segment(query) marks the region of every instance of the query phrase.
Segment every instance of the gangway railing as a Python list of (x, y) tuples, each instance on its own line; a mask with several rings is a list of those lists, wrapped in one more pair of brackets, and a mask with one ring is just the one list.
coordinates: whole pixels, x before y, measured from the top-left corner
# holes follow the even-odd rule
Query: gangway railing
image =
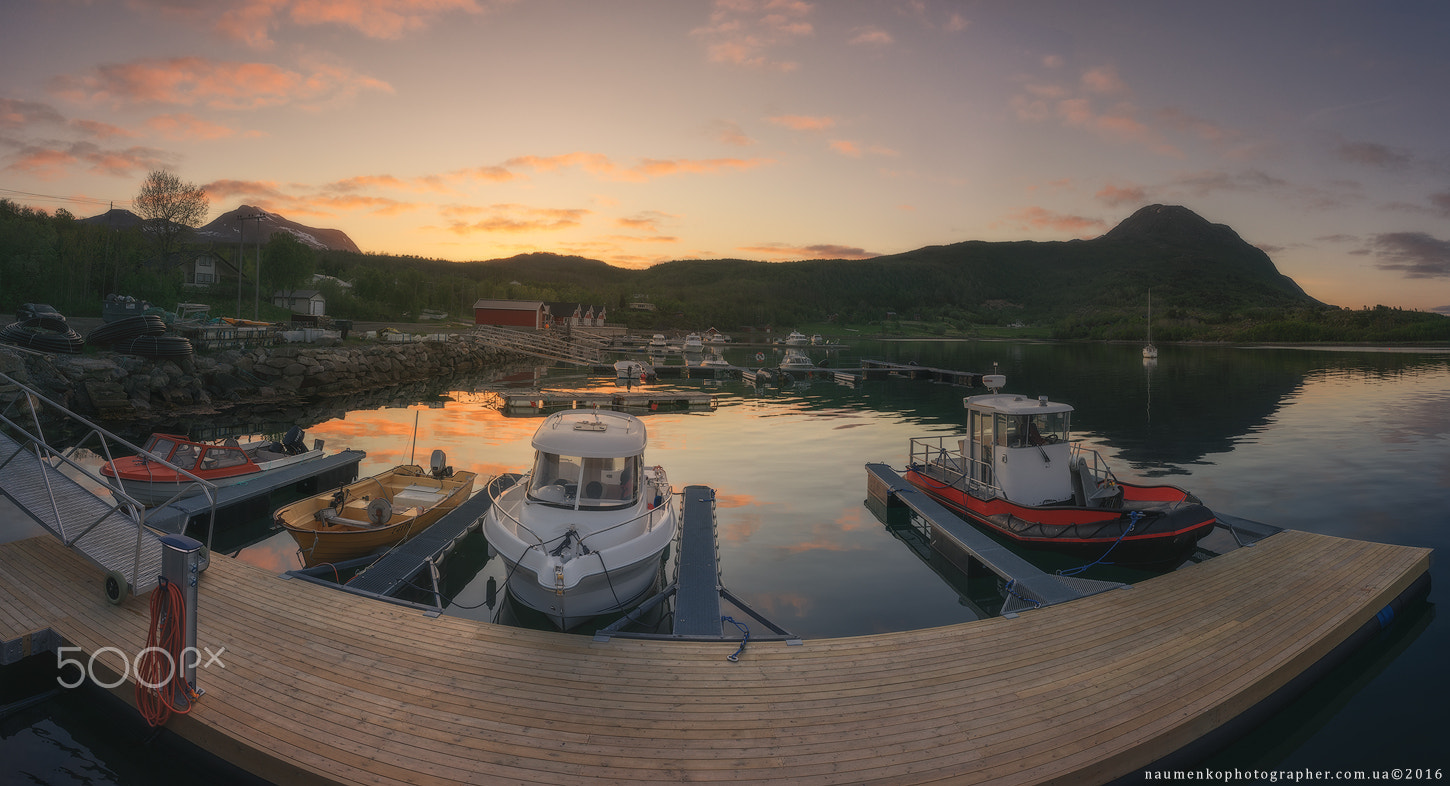
[(480, 324), (474, 328), (474, 335), (495, 346), (539, 358), (578, 365), (591, 365), (599, 363), (602, 357), (602, 345), (596, 339), (588, 338), (566, 341), (548, 334)]
[[(2, 372), (0, 379), (19, 393), (0, 410), (0, 491), (38, 524), (106, 572), (105, 589), (108, 600), (118, 604), (130, 594), (141, 594), (155, 587), (161, 570), (162, 549), (158, 535), (146, 526), (147, 508), (121, 489), (109, 487), (88, 467), (74, 460), (82, 449), (92, 450), (108, 463), (118, 454), (142, 453), (142, 449), (80, 416)], [(194, 484), (177, 492), (176, 497), (199, 492), (211, 503), (205, 544), (210, 548), (215, 519), (216, 486), (166, 461), (157, 461), (192, 479)], [(84, 432), (74, 446), (62, 449), (51, 444), (45, 434), (47, 427), (54, 431)]]

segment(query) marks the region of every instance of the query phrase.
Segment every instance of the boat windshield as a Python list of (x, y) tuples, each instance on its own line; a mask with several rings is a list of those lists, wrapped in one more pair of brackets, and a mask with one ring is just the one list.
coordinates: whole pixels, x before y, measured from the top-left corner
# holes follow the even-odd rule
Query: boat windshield
[(178, 443), (173, 439), (153, 434), (144, 447), (144, 451), (155, 457), (162, 459), (168, 459), (170, 454)]
[(1069, 412), (1056, 412), (1030, 415), (1016, 415), (998, 414), (996, 436), (998, 445), (1011, 448), (1037, 446), (1068, 441), (1069, 421)]
[(528, 491), (531, 499), (550, 505), (574, 509), (611, 509), (631, 506), (638, 501), (640, 461), (639, 456), (596, 458), (586, 458), (556, 454), (540, 451), (536, 457)]
[(203, 468), (215, 470), (244, 465), (248, 460), (246, 453), (238, 447), (212, 447), (207, 450), (202, 462)]

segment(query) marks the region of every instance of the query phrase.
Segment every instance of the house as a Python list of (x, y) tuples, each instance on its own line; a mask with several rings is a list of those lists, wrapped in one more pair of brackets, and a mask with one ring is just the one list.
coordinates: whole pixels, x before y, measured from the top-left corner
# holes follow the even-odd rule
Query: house
[(541, 301), (491, 300), (480, 299), (474, 303), (475, 324), (543, 329), (546, 324), (546, 305)]
[(326, 300), (324, 295), (316, 290), (282, 290), (274, 293), (272, 297), (272, 303), (277, 306), (285, 308), (294, 313), (316, 316), (320, 316), (326, 314)]
[(183, 274), (183, 287), (191, 289), (206, 288), (220, 283), (224, 280), (235, 280), (237, 276), (235, 268), (232, 262), (211, 251), (200, 251), (196, 252), (180, 252), (169, 257), (172, 265), (181, 269)]
[(604, 306), (595, 306), (578, 303), (556, 302), (544, 304), (547, 312), (546, 322), (556, 328), (561, 328), (567, 325), (571, 327), (604, 327), (606, 323), (606, 310)]

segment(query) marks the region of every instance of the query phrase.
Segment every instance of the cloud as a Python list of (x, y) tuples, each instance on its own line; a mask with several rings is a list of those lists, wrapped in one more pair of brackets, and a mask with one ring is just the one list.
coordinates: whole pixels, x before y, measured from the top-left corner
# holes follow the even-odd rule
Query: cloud
[(826, 116), (783, 115), (768, 118), (768, 122), (798, 131), (821, 131), (833, 128), (836, 122), (834, 118)]
[(478, 0), (251, 0), (245, 3), (204, 3), (169, 0), (129, 0), (129, 6), (144, 9), (212, 31), (225, 38), (259, 49), (274, 47), (273, 34), (289, 25), (300, 26), (331, 25), (351, 29), (373, 39), (394, 39), (430, 27), (440, 18), (451, 13), (482, 13), (494, 6), (509, 6), (513, 0), (501, 0), (491, 3)]
[(1189, 113), (1176, 107), (1165, 107), (1156, 113), (1158, 120), (1170, 128), (1197, 136), (1205, 141), (1213, 143), (1228, 143), (1240, 137), (1237, 131)]
[(717, 120), (711, 124), (709, 132), (711, 137), (724, 144), (739, 147), (745, 147), (755, 144), (755, 140), (749, 137), (737, 123), (724, 120)]
[(1430, 196), (1429, 199), (1435, 211), (1443, 217), (1450, 218), (1450, 192), (1439, 192)]
[(165, 152), (150, 147), (134, 146), (122, 149), (105, 147), (88, 141), (81, 141), (64, 144), (23, 144), (6, 165), (5, 170), (26, 173), (44, 180), (52, 180), (64, 176), (77, 166), (96, 174), (129, 178), (139, 173), (168, 167), (172, 164)]
[(236, 133), (231, 129), (221, 125), (202, 120), (188, 113), (158, 115), (146, 122), (147, 127), (169, 140), (175, 141), (196, 140), (213, 140), (231, 137)]
[(802, 0), (716, 0), (707, 25), (692, 30), (692, 35), (706, 41), (707, 58), (712, 62), (743, 67), (788, 72), (799, 68), (798, 62), (773, 57), (769, 52), (786, 46), (801, 38), (813, 35), (814, 29), (808, 18), (813, 10), (812, 5)]
[(1371, 236), (1367, 251), (1380, 260), (1375, 266), (1381, 269), (1399, 271), (1407, 278), (1415, 279), (1436, 278), (1450, 278), (1450, 241), (1439, 239), (1422, 232), (1397, 232)]
[(65, 116), (47, 104), (0, 97), (0, 128), (17, 129), (40, 125), (63, 125), (66, 121)]
[(1256, 193), (1272, 192), (1287, 188), (1289, 184), (1285, 181), (1256, 169), (1233, 173), (1227, 172), (1205, 171), (1184, 174), (1172, 179), (1171, 185), (1187, 189), (1196, 196), (1203, 197), (1217, 192)]
[(725, 171), (750, 169), (773, 162), (769, 159), (747, 159), (729, 158), (707, 159), (643, 159), (628, 165), (619, 164), (603, 154), (578, 152), (553, 156), (523, 156), (510, 159), (503, 164), (504, 169), (526, 169), (547, 173), (569, 168), (577, 168), (606, 180), (621, 182), (644, 182), (653, 178), (682, 174), (712, 174)]
[(1348, 142), (1340, 145), (1334, 152), (1340, 159), (1349, 162), (1392, 171), (1402, 171), (1410, 166), (1412, 158), (1408, 152), (1376, 143), (1362, 142)]
[(1105, 221), (1081, 216), (1057, 213), (1035, 206), (1016, 209), (1003, 221), (995, 225), (1014, 225), (1020, 228), (1032, 230), (1046, 230), (1071, 233), (1079, 237), (1089, 237), (1098, 235), (1110, 228)]
[[(448, 227), (457, 234), (490, 233), (526, 233), (556, 231), (578, 227), (590, 211), (583, 209), (555, 208), (538, 208), (514, 204), (498, 204), (475, 210), (484, 214), (477, 220), (456, 220)], [(464, 208), (454, 208), (455, 215), (470, 210)]]
[(1080, 79), (1084, 87), (1092, 93), (1107, 94), (1121, 94), (1127, 92), (1127, 88), (1118, 75), (1116, 69), (1110, 66), (1101, 66), (1089, 70), (1083, 73)]
[(632, 216), (616, 218), (615, 223), (629, 229), (654, 233), (658, 233), (662, 224), (676, 220), (677, 216), (655, 211), (643, 211)]
[(1117, 186), (1109, 184), (1103, 187), (1094, 195), (1098, 200), (1111, 207), (1120, 207), (1124, 205), (1144, 204), (1148, 201), (1146, 189), (1140, 186)]
[(857, 29), (848, 41), (849, 45), (880, 47), (890, 46), (894, 43), (894, 39), (888, 32), (872, 27)]
[(56, 77), (51, 82), (52, 90), (66, 99), (82, 103), (120, 106), (136, 104), (199, 106), (227, 110), (240, 110), (294, 104), (309, 107), (351, 96), (363, 90), (392, 91), (391, 86), (380, 80), (357, 74), (344, 67), (317, 63), (307, 74), (268, 63), (219, 61), (194, 56), (159, 59), (144, 59), (122, 64), (102, 65), (82, 74)]
[(736, 249), (742, 252), (772, 257), (775, 261), (801, 259), (866, 259), (875, 257), (880, 255), (860, 248), (829, 244), (819, 244), (802, 246), (777, 243), (765, 243), (751, 246), (746, 246)]

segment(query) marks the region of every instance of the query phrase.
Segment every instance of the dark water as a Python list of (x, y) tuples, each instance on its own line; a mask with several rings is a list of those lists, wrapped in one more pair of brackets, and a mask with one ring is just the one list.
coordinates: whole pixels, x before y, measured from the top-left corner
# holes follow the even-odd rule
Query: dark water
[[(1443, 555), (1450, 540), (1450, 353), (1363, 349), (1323, 350), (1164, 346), (1157, 363), (1147, 364), (1133, 345), (976, 342), (857, 342), (841, 352), (812, 351), (816, 360), (847, 367), (863, 356), (1007, 375), (1007, 390), (1072, 403), (1074, 434), (1107, 457), (1118, 476), (1184, 486), (1216, 510), (1279, 526), (1346, 537), (1434, 548)], [(730, 590), (792, 632), (814, 639), (968, 622), (989, 608), (998, 588), (971, 584), (932, 564), (891, 532), (865, 507), (865, 462), (904, 465), (908, 438), (956, 433), (963, 421), (963, 388), (901, 380), (867, 382), (853, 388), (826, 382), (759, 392), (743, 383), (690, 380), (659, 385), (716, 392), (721, 405), (711, 412), (648, 412), (649, 462), (665, 467), (675, 487), (704, 484), (717, 490), (722, 580)], [(1443, 767), (1450, 682), (1444, 674), (1450, 627), (1435, 616), (1433, 589), (1428, 603), (1419, 604), (1306, 695), (1210, 762), (1215, 767), (1335, 770)], [(487, 476), (526, 467), (537, 417), (500, 413), (489, 390), (507, 381), (472, 379), (397, 390), (389, 399), (322, 405), (307, 417), (308, 438), (367, 451), (363, 475), (443, 449), (452, 465)], [(150, 783), (151, 746), (129, 743), (74, 696), (55, 696), (0, 718), (0, 783), (18, 760), (23, 783)], [(297, 566), (294, 543), (261, 520), (219, 535), (217, 551), (277, 571)], [(488, 565), (448, 576), (449, 613), (486, 619), (485, 580), (502, 576)], [(516, 382), (555, 388), (615, 388), (615, 382), (555, 368), (544, 377), (524, 369)], [(757, 348), (731, 348), (726, 359), (750, 366)], [(455, 565), (483, 563), (482, 544)], [(1069, 566), (1060, 559), (1028, 555), (1050, 569)], [(1431, 568), (1435, 583), (1445, 587), (1442, 558)], [(182, 423), (177, 427), (214, 428), (216, 423)], [(277, 416), (258, 411), (256, 423)]]

